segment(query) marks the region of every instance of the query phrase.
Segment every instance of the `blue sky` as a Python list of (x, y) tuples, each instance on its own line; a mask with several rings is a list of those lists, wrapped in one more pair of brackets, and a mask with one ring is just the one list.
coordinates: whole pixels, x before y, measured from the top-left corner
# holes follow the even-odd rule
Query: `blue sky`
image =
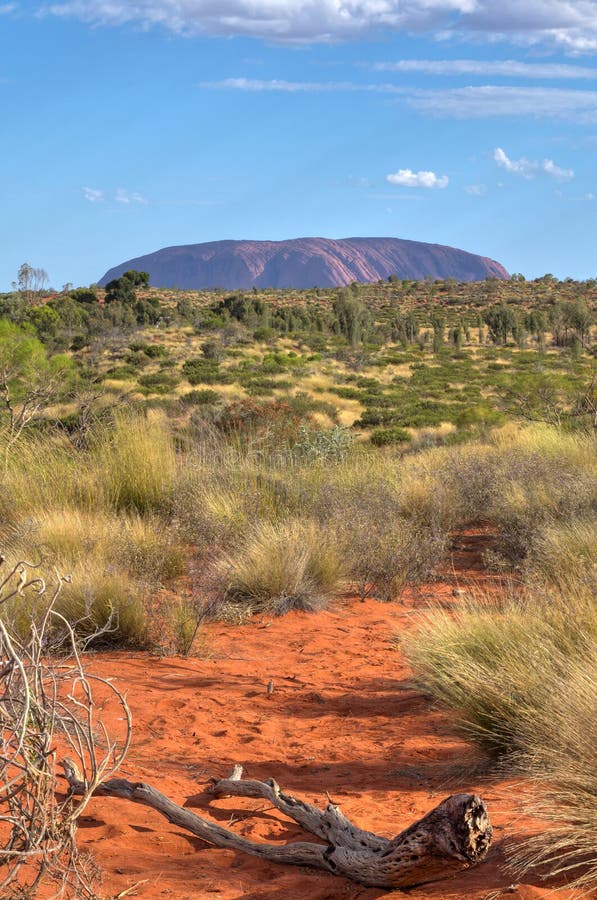
[(391, 236), (442, 243), (490, 256), (530, 278), (550, 272), (560, 277), (596, 277), (597, 168), (597, 0), (283, 0), (0, 0), (0, 290), (8, 290), (22, 261), (48, 270), (51, 286), (93, 283), (112, 265), (166, 246), (230, 238), (277, 239), (304, 236)]

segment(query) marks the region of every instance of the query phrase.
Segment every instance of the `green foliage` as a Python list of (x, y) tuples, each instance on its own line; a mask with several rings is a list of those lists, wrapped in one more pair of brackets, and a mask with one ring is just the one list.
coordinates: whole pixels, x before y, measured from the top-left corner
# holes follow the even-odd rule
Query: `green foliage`
[(126, 305), (133, 305), (136, 301), (136, 294), (133, 283), (128, 278), (123, 277), (110, 281), (106, 286), (106, 290), (104, 302), (108, 304), (115, 303), (120, 303)]
[(209, 389), (204, 389), (202, 390), (193, 390), (181, 396), (181, 401), (186, 405), (198, 405), (198, 406), (214, 404), (218, 402), (221, 396), (216, 391)]
[[(106, 285), (105, 302), (109, 304), (117, 302), (126, 305), (134, 305), (137, 301), (135, 287), (147, 287), (149, 284), (149, 275), (145, 272), (138, 272), (134, 270), (130, 270), (123, 274), (120, 278), (114, 279)], [(150, 320), (144, 317), (144, 315), (149, 315), (148, 310), (156, 304), (149, 301), (141, 301), (141, 305), (137, 311), (137, 320), (142, 323)]]
[(48, 404), (56, 401), (68, 391), (72, 381), (74, 367), (71, 358), (65, 355), (49, 356), (43, 345), (28, 328), (21, 328), (5, 319), (0, 319), (0, 392), (4, 400), (0, 414), (1, 433), (0, 438), (4, 446), (5, 461), (8, 462), (8, 455), (24, 430), (40, 418)]
[(156, 372), (158, 373), (147, 374), (139, 377), (138, 382), (141, 387), (148, 393), (154, 393), (163, 394), (171, 392), (176, 387), (179, 382), (178, 378), (165, 372)]
[(376, 429), (371, 436), (371, 443), (376, 446), (383, 446), (395, 444), (407, 443), (412, 440), (412, 435), (405, 429), (398, 426), (395, 426), (383, 429)]
[(61, 323), (61, 318), (57, 310), (48, 304), (30, 308), (27, 313), (27, 319), (34, 327), (40, 339), (45, 342), (57, 336)]
[(202, 358), (192, 358), (185, 361), (182, 367), (182, 373), (187, 380), (191, 385), (221, 383), (223, 383), (227, 380), (225, 374), (220, 372), (218, 362), (201, 357)]
[(78, 303), (89, 304), (94, 304), (98, 302), (98, 298), (96, 293), (92, 288), (81, 287), (69, 291), (67, 296)]
[(341, 289), (333, 303), (333, 309), (337, 322), (337, 329), (340, 334), (344, 335), (351, 346), (355, 346), (363, 341), (371, 322), (371, 316), (366, 306), (347, 289)]
[(505, 304), (501, 303), (491, 308), (485, 313), (484, 320), (488, 326), (491, 338), (495, 344), (505, 344), (508, 338), (508, 334), (516, 328), (516, 318), (511, 308)]

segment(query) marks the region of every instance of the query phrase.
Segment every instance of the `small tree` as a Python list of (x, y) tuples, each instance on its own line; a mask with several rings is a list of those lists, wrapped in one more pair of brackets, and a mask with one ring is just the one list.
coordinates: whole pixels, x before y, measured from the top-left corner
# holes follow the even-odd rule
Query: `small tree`
[(486, 323), (487, 323), (492, 341), (497, 344), (506, 344), (509, 331), (516, 330), (516, 319), (511, 309), (504, 303), (500, 303), (490, 308), (486, 313), (484, 317)]
[(3, 319), (0, 322), (0, 402), (3, 408), (0, 418), (0, 422), (3, 426), (0, 436), (4, 441), (4, 460), (7, 467), (11, 450), (25, 429), (42, 414), (45, 407), (65, 390), (73, 364), (68, 356), (59, 355), (49, 358), (43, 344), (28, 330)]
[(16, 286), (18, 291), (23, 295), (28, 304), (32, 303), (38, 294), (42, 292), (48, 281), (48, 273), (42, 268), (36, 268), (31, 266), (25, 262), (19, 267)]

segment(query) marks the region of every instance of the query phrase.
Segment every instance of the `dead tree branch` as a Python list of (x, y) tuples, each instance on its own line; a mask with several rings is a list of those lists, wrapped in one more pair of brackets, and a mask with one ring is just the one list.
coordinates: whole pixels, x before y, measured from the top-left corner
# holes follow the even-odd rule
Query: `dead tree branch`
[[(274, 862), (313, 867), (366, 885), (391, 889), (410, 887), (439, 879), (475, 864), (485, 857), (491, 844), (492, 830), (484, 803), (477, 795), (460, 794), (449, 797), (423, 818), (390, 840), (360, 829), (348, 820), (335, 804), (330, 803), (324, 811), (282, 792), (274, 779), (263, 782), (242, 780), (242, 767), (236, 766), (230, 778), (215, 782), (212, 790), (215, 796), (232, 795), (264, 798), (307, 831), (322, 839), (326, 843), (296, 842), (283, 846), (253, 842), (178, 805), (150, 785), (115, 779), (100, 783), (93, 791), (94, 795), (115, 797), (146, 805), (159, 812), (171, 823), (218, 847), (239, 850)], [(88, 796), (88, 783), (70, 758), (63, 761), (66, 777), (73, 793)]]

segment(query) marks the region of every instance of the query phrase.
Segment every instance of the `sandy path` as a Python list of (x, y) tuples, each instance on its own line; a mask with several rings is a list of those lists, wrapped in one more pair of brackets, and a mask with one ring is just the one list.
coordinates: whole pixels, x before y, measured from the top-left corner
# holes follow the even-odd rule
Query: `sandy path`
[[(213, 625), (206, 628), (213, 659), (187, 659), (118, 654), (91, 656), (92, 669), (112, 677), (127, 694), (134, 718), (134, 740), (123, 775), (154, 784), (174, 800), (236, 830), (257, 840), (278, 841), (305, 839), (303, 831), (260, 800), (211, 799), (206, 792), (210, 776), (226, 776), (234, 763), (242, 763), (249, 778), (275, 777), (283, 788), (323, 806), (328, 792), (360, 825), (390, 837), (437, 804), (446, 795), (460, 791), (478, 791), (487, 801), (496, 831), (496, 844), (485, 864), (454, 879), (408, 892), (413, 900), (463, 898), (492, 900), (503, 895), (526, 899), (541, 897), (548, 891), (527, 884), (511, 887), (511, 877), (501, 871), (503, 835), (511, 829), (514, 816), (511, 787), (491, 777), (458, 773), (462, 763), (475, 763), (474, 752), (451, 732), (450, 714), (437, 710), (409, 685), (409, 670), (390, 637), (408, 626), (426, 601), (424, 594), (398, 604), (346, 600), (318, 615), (291, 613), (283, 618), (236, 626)], [(133, 895), (142, 898), (275, 898), (293, 900), (394, 897), (406, 895), (363, 888), (336, 877), (304, 869), (272, 864), (235, 852), (211, 848), (169, 824), (153, 811), (115, 799), (92, 800), (79, 830), (79, 846), (91, 848), (104, 871), (104, 891), (111, 897), (141, 881)], [(449, 585), (434, 585), (433, 595), (451, 597)], [(564, 899), (569, 894), (561, 889), (550, 896)], [(273, 679), (274, 692), (269, 698), (265, 686)]]

